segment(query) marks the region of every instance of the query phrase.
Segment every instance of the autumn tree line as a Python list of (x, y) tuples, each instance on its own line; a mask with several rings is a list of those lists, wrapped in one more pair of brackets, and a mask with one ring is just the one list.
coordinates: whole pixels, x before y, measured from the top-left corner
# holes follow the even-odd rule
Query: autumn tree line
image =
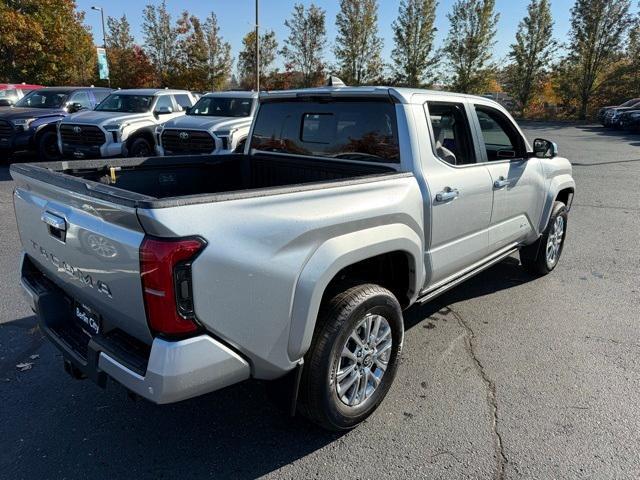
[[(582, 118), (590, 117), (598, 105), (640, 95), (640, 14), (631, 14), (631, 0), (576, 0), (570, 12), (570, 32), (555, 32), (549, 0), (530, 0), (525, 17), (521, 19), (505, 60), (494, 56), (495, 39), (500, 17), (493, 0), (455, 0), (447, 16), (449, 28), (442, 45), (435, 45), (437, 0), (399, 0), (397, 17), (392, 21), (393, 43), (391, 58), (383, 58), (383, 38), (379, 35), (378, 0), (341, 0), (337, 17), (329, 20), (323, 7), (295, 4), (284, 24), (287, 36), (279, 40), (273, 30), (262, 31), (259, 41), (261, 86), (267, 90), (322, 85), (328, 74), (338, 75), (348, 85), (378, 84), (437, 88), (468, 93), (506, 92), (515, 100), (517, 113), (526, 116), (546, 115), (549, 103), (562, 106), (552, 114)], [(255, 34), (252, 30), (243, 37), (242, 49), (236, 54), (220, 32), (218, 20), (213, 11), (204, 20), (185, 11), (173, 19), (164, 2), (146, 5), (141, 16), (143, 44), (136, 44), (128, 17), (107, 17), (106, 40), (112, 86), (124, 88), (158, 86), (204, 90), (253, 87), (255, 75)], [(73, 0), (0, 0), (0, 81), (24, 81), (49, 85), (98, 83), (95, 48), (91, 34)], [(327, 38), (326, 23), (334, 19), (338, 34), (332, 42)], [(556, 38), (556, 33), (567, 38), (562, 44)]]

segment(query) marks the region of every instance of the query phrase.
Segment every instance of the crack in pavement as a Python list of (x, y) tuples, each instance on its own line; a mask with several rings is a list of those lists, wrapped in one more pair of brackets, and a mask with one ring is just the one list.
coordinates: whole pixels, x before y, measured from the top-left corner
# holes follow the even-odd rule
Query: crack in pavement
[(473, 330), (466, 322), (461, 315), (450, 307), (445, 307), (447, 312), (455, 317), (460, 327), (466, 332), (465, 339), (465, 347), (474, 363), (479, 375), (487, 388), (487, 402), (491, 411), (492, 419), (491, 429), (494, 442), (494, 448), (496, 460), (496, 468), (495, 479), (500, 480), (504, 479), (505, 466), (508, 462), (504, 450), (502, 438), (498, 428), (498, 409), (495, 384), (488, 376), (482, 363), (476, 355), (474, 342), (475, 334)]

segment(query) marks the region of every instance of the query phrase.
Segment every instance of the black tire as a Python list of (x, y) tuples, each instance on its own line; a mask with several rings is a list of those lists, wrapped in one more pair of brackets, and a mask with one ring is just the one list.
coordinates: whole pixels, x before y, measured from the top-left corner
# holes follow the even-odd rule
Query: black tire
[(138, 137), (132, 141), (128, 150), (128, 157), (148, 157), (153, 155), (153, 150), (152, 146), (148, 140), (142, 137)]
[[(565, 204), (559, 201), (555, 201), (553, 207), (549, 220), (545, 230), (538, 240), (532, 244), (521, 248), (520, 253), (520, 259), (523, 267), (529, 272), (538, 275), (545, 275), (554, 270), (558, 263), (563, 249), (566, 237), (568, 214)], [(554, 235), (556, 223), (559, 217), (562, 218), (562, 234), (557, 247), (557, 252), (552, 262), (548, 257), (547, 251), (550, 235)]]
[(58, 146), (58, 140), (56, 132), (52, 131), (45, 131), (39, 136), (37, 144), (38, 156), (41, 161), (55, 161), (60, 160), (62, 156)]
[[(375, 411), (386, 395), (393, 382), (401, 355), (404, 330), (401, 308), (395, 296), (386, 289), (374, 284), (363, 284), (348, 288), (332, 297), (321, 306), (318, 322), (310, 348), (306, 355), (300, 384), (298, 408), (299, 412), (313, 422), (327, 430), (336, 431), (348, 430), (355, 427)], [(341, 359), (341, 353), (351, 334), (369, 315), (381, 315), (388, 323), (390, 329), (391, 347), (387, 365), (377, 385), (366, 399), (355, 406), (350, 406), (339, 398), (336, 385), (336, 375)], [(369, 368), (370, 372), (381, 368), (369, 358), (369, 365), (360, 364), (360, 368)], [(370, 385), (367, 381), (362, 385)], [(365, 378), (373, 380), (370, 376)]]

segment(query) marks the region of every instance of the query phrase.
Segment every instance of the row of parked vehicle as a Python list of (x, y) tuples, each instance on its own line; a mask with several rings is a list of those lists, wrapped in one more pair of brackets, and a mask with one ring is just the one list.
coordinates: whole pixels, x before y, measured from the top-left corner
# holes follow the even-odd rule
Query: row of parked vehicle
[(17, 151), (35, 151), (41, 160), (77, 159), (119, 157), (144, 157), (158, 155), (217, 154), (230, 153), (243, 149), (257, 104), (257, 93), (233, 91), (208, 93), (201, 96), (185, 90), (149, 89), (114, 90), (97, 87), (49, 87), (32, 89), (25, 94), (21, 93), (17, 101), (0, 103), (0, 158), (5, 159)]
[(602, 107), (598, 113), (598, 119), (601, 124), (606, 127), (626, 130), (634, 132), (640, 132), (640, 98), (633, 98), (619, 105)]

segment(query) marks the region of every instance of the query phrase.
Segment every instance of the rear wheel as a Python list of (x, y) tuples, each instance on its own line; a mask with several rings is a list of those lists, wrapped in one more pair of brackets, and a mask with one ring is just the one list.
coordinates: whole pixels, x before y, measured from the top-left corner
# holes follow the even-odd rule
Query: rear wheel
[(563, 249), (567, 226), (568, 215), (566, 207), (564, 203), (556, 201), (553, 207), (548, 224), (544, 232), (536, 242), (528, 246), (524, 247), (520, 250), (520, 256), (521, 262), (524, 268), (534, 274), (545, 275), (549, 273), (556, 267)]
[(60, 160), (62, 156), (59, 150), (58, 145), (58, 141), (56, 133), (52, 131), (46, 131), (41, 134), (38, 140), (38, 155), (40, 160), (47, 161), (55, 161)]
[(128, 151), (128, 157), (147, 157), (152, 155), (152, 147), (148, 140), (144, 138), (140, 137), (133, 140)]
[(395, 377), (401, 352), (403, 339), (403, 323), (400, 305), (391, 292), (375, 284), (364, 284), (349, 288), (333, 297), (322, 306), (315, 335), (310, 348), (306, 355), (300, 387), (300, 412), (315, 423), (327, 429), (337, 431), (351, 429), (372, 414), (385, 397)]

